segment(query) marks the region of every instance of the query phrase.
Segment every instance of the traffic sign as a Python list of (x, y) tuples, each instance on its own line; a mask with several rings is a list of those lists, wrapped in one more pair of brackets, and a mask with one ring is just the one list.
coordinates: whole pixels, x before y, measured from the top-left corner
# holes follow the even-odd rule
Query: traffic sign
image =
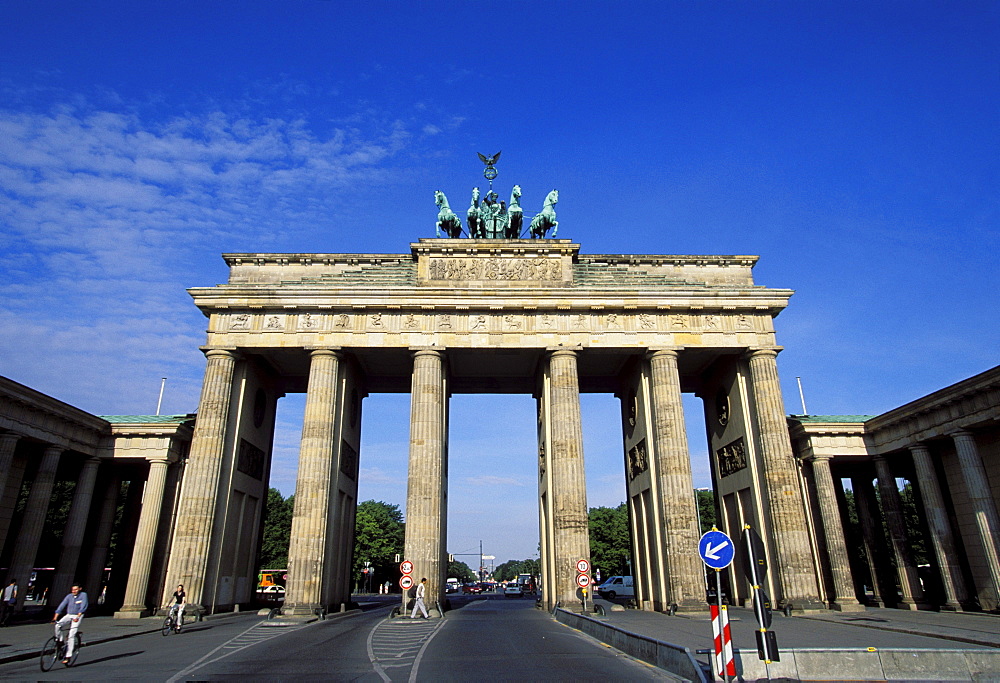
[(590, 568), (590, 562), (585, 559), (580, 559), (576, 564), (576, 568), (578, 573), (583, 574), (589, 572)]
[(577, 585), (581, 588), (586, 588), (591, 584), (590, 575), (581, 573), (577, 575), (576, 581)]
[(742, 548), (745, 565), (744, 570), (747, 578), (753, 586), (763, 584), (768, 570), (764, 542), (754, 529), (747, 525), (744, 530)]
[(402, 574), (407, 575), (411, 574), (413, 572), (414, 566), (412, 562), (408, 560), (404, 560), (399, 566), (399, 568)]
[(403, 575), (399, 581), (399, 585), (403, 590), (407, 590), (414, 585), (414, 579), (409, 575)]
[(699, 553), (703, 561), (708, 567), (719, 570), (723, 569), (732, 563), (735, 553), (735, 547), (729, 536), (723, 532), (715, 530), (704, 533), (699, 542)]

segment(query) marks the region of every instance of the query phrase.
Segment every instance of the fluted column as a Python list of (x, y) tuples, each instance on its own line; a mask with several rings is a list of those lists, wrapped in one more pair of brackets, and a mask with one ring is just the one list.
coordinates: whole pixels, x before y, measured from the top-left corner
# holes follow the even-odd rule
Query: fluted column
[(1000, 516), (991, 492), (987, 475), (973, 435), (965, 430), (952, 434), (971, 507), (974, 511), (975, 523), (985, 562), (990, 575), (992, 586), (980, 590), (980, 602), (984, 609), (997, 609), (1000, 605), (1000, 536)]
[(653, 414), (653, 438), (656, 467), (656, 485), (659, 505), (663, 518), (665, 559), (667, 563), (668, 600), (682, 609), (704, 609), (705, 580), (702, 562), (690, 548), (698, 548), (699, 534), (698, 512), (693, 494), (694, 486), (688, 447), (678, 368), (678, 353), (674, 350), (660, 350), (650, 354)]
[(190, 603), (214, 602), (214, 584), (206, 588), (206, 580), (209, 570), (209, 559), (224, 450), (236, 356), (232, 351), (220, 349), (206, 351), (206, 370), (189, 457), (177, 522), (171, 553), (168, 585), (184, 584)]
[(853, 578), (843, 528), (842, 520), (838, 507), (835, 486), (830, 467), (830, 455), (811, 457), (812, 470), (826, 543), (826, 547), (835, 593), (831, 601), (831, 608), (843, 611), (864, 611), (856, 597)]
[(447, 568), (445, 553), (446, 478), (447, 474), (446, 449), (446, 397), (443, 352), (424, 348), (415, 352), (411, 389), (411, 413), (405, 541), (405, 559), (413, 562), (415, 583), (425, 576), (428, 580), (425, 602), (429, 607), (444, 596), (444, 581)]
[(902, 594), (902, 601), (896, 606), (906, 609), (914, 609), (927, 608), (917, 569), (913, 561), (910, 543), (906, 531), (906, 525), (903, 517), (901, 500), (895, 479), (887, 461), (883, 456), (874, 456), (873, 461), (875, 465), (879, 488), (882, 508), (885, 518), (895, 559), (900, 590)]
[(325, 557), (328, 513), (330, 504), (332, 463), (334, 451), (335, 421), (341, 354), (331, 349), (312, 350), (299, 460), (289, 554), (289, 572), (285, 605), (285, 614), (310, 614), (316, 609), (322, 607), (324, 569), (332, 558)]
[(84, 580), (84, 585), (91, 599), (96, 603), (103, 578), (117, 509), (117, 503), (121, 488), (121, 480), (116, 477), (108, 481), (104, 490), (95, 530), (95, 535)]
[[(50, 592), (54, 596), (66, 595), (75, 581), (79, 581), (77, 572), (84, 536), (90, 516), (90, 511), (98, 469), (101, 462), (99, 458), (88, 458), (83, 464), (78, 478), (66, 525), (63, 534), (62, 546)], [(84, 585), (84, 589), (93, 593), (96, 587)]]
[(962, 602), (968, 598), (965, 582), (961, 568), (957, 562), (958, 554), (951, 525), (945, 507), (944, 500), (928, 447), (923, 444), (914, 444), (910, 449), (915, 468), (917, 481), (923, 503), (923, 510), (928, 524), (933, 548), (946, 603), (939, 607), (943, 610), (959, 611), (963, 609)]
[(549, 354), (550, 393), (551, 401), (549, 414), (551, 441), (551, 452), (547, 458), (551, 473), (552, 525), (554, 536), (552, 540), (555, 572), (555, 599), (567, 606), (579, 604), (576, 566), (578, 559), (590, 559), (589, 533), (578, 373), (576, 352), (571, 350), (556, 350)]
[(142, 503), (138, 528), (135, 541), (123, 607), (115, 614), (116, 618), (126, 618), (147, 615), (148, 611), (146, 601), (149, 590), (149, 580), (156, 543), (156, 533), (159, 523), (169, 462), (165, 457), (149, 460), (149, 472), (145, 486)]
[(759, 349), (749, 353), (749, 362), (760, 442), (771, 514), (772, 535), (778, 556), (774, 565), (781, 579), (782, 603), (795, 609), (821, 609), (825, 607), (820, 598), (803, 500), (798, 481), (795, 460), (791, 448), (776, 363), (777, 351), (773, 349)]
[[(8, 474), (12, 468), (15, 449), (20, 436), (11, 432), (0, 433), (0, 502), (2, 502), (5, 495), (8, 481)], [(4, 546), (6, 539), (7, 527), (5, 526), (0, 531), (0, 551)]]
[[(48, 446), (44, 452), (29, 493), (21, 526), (11, 560), (11, 568), (8, 576), (18, 578), (20, 586), (26, 586), (41, 540), (41, 536), (55, 481), (55, 477), (61, 455), (64, 449), (56, 446)], [(26, 590), (21, 590), (18, 597), (18, 608), (22, 605)]]
[(877, 503), (871, 475), (852, 477), (852, 483), (859, 522), (865, 547), (865, 552), (872, 583), (874, 606), (895, 605), (897, 600), (896, 582), (894, 577), (890, 576), (888, 555), (881, 523), (882, 516)]

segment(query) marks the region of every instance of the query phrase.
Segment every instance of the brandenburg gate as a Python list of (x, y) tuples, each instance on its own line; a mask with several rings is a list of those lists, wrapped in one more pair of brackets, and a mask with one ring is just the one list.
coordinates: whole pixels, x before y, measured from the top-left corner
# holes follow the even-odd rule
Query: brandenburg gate
[[(770, 570), (766, 589), (777, 605), (797, 610), (824, 607), (796, 459), (792, 454), (776, 366), (777, 347), (773, 323), (793, 292), (754, 285), (751, 256), (588, 255), (566, 239), (459, 239), (420, 239), (403, 254), (227, 254), (228, 283), (189, 290), (208, 320), (205, 378), (172, 541), (164, 592), (184, 583), (191, 600), (217, 612), (252, 600), (277, 401), (288, 392), (306, 392), (290, 552), (285, 614), (335, 610), (349, 600), (364, 398), (374, 392), (410, 392), (411, 402), (405, 557), (415, 563), (414, 576), (428, 578), (428, 605), (443, 597), (447, 559), (445, 544), (448, 480), (449, 397), (464, 393), (528, 393), (537, 399), (537, 470), (543, 601), (545, 607), (579, 605), (575, 563), (589, 558), (588, 517), (580, 407), (581, 392), (611, 392), (621, 400), (623, 457), (638, 603), (649, 610), (704, 608), (706, 576), (696, 548), (700, 534), (681, 396), (688, 391), (703, 399), (711, 464), (724, 529), (736, 538), (747, 523), (764, 538)], [(740, 559), (731, 569), (734, 600), (747, 600)]]

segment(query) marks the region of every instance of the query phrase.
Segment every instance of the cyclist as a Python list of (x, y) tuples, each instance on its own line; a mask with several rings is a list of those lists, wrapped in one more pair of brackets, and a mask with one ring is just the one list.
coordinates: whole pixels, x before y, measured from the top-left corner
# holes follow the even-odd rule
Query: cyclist
[(52, 621), (55, 625), (55, 638), (62, 643), (64, 631), (69, 628), (68, 640), (64, 657), (62, 664), (69, 665), (76, 645), (76, 635), (89, 604), (87, 593), (82, 591), (81, 585), (73, 585), (69, 594), (64, 598), (55, 611)]
[(178, 585), (177, 590), (173, 593), (170, 611), (174, 618), (175, 631), (180, 633), (186, 602), (186, 594), (183, 585)]

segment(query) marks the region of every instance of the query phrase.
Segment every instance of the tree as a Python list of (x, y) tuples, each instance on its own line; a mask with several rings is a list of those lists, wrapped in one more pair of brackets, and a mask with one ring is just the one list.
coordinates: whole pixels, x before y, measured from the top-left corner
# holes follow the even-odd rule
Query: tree
[(459, 561), (452, 561), (448, 563), (447, 578), (457, 578), (460, 582), (465, 583), (473, 582), (477, 580), (476, 574), (465, 562)]
[(698, 509), (701, 534), (711, 530), (713, 526), (717, 526), (716, 506), (714, 492), (711, 490), (696, 489), (695, 493)]
[(286, 499), (282, 496), (281, 492), (275, 488), (269, 488), (265, 504), (263, 534), (258, 564), (258, 569), (273, 568), (271, 569), (287, 568), (291, 528), (294, 506), (294, 494)]
[(533, 576), (538, 576), (540, 572), (540, 564), (538, 560), (529, 558), (524, 560), (513, 560), (500, 564), (494, 570), (494, 579), (498, 581), (510, 581), (515, 579), (521, 574), (530, 574)]
[(630, 541), (626, 505), (623, 501), (617, 508), (603, 507), (591, 508), (589, 512), (589, 528), (591, 563), (594, 569), (601, 569), (602, 576), (623, 575), (629, 573)]
[(399, 576), (395, 555), (403, 553), (405, 525), (399, 506), (372, 500), (358, 504), (355, 525), (355, 544), (352, 567), (352, 575), (359, 582), (363, 577), (364, 562), (369, 562), (372, 570), (369, 586), (374, 586), (386, 581), (395, 582)]

